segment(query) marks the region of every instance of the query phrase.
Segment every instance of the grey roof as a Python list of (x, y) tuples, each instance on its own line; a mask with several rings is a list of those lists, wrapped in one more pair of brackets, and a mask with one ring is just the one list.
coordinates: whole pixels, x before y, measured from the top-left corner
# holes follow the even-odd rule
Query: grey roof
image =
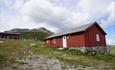
[(46, 38), (51, 38), (64, 35), (71, 34), (72, 33), (84, 31), (93, 24), (95, 23), (90, 23), (88, 24), (84, 24), (86, 25), (79, 26), (73, 29), (67, 31), (54, 34)]

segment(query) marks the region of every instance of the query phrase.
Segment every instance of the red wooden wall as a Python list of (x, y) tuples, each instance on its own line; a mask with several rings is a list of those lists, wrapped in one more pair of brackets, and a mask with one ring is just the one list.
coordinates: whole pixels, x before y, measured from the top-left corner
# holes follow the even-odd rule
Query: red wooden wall
[(64, 46), (62, 44), (62, 37), (58, 37), (56, 38), (55, 39), (55, 43), (53, 43), (53, 39), (55, 38), (48, 39), (48, 43), (49, 42), (48, 44), (45, 40), (45, 45), (48, 47), (54, 47), (55, 48)]
[[(106, 46), (105, 36), (102, 31), (101, 33), (101, 30), (99, 30), (98, 26), (95, 25), (93, 26), (87, 30), (85, 32), (85, 45), (88, 46)], [(96, 34), (99, 34), (100, 38), (100, 41), (96, 41)]]
[[(67, 47), (83, 47), (86, 46), (87, 47), (94, 46), (92, 47), (97, 46), (106, 46), (105, 35), (97, 24), (95, 24), (83, 32), (76, 33), (67, 35), (66, 34), (67, 38)], [(55, 44), (53, 43), (53, 39), (55, 38), (52, 38), (48, 39), (49, 43), (45, 43), (46, 46), (49, 47), (62, 47), (63, 46), (62, 43), (63, 43), (62, 40), (62, 36), (58, 37), (56, 37), (55, 40)], [(99, 34), (100, 40), (101, 41), (96, 41), (96, 34)]]
[[(84, 34), (82, 33), (78, 34), (80, 33), (78, 33), (74, 34), (65, 36), (67, 37), (67, 47), (81, 47), (85, 46)], [(54, 38), (48, 39), (49, 43), (46, 43), (46, 46), (49, 47), (62, 47), (63, 46), (62, 42), (63, 44), (62, 40), (62, 36), (55, 38), (55, 43), (56, 42), (54, 45), (53, 40)]]
[(70, 47), (81, 47), (85, 46), (84, 34), (82, 33), (78, 34), (80, 33), (75, 33), (77, 34), (71, 35), (67, 38), (67, 46)]

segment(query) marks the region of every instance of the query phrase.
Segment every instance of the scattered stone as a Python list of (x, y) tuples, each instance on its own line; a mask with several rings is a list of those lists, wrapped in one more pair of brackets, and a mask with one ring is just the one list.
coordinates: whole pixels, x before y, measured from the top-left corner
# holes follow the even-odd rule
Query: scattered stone
[(64, 48), (58, 48), (59, 52), (60, 51), (64, 50)]
[[(92, 67), (80, 65), (72, 65), (65, 63), (62, 61), (61, 61), (55, 57), (53, 57), (42, 55), (37, 55), (33, 54), (30, 50), (25, 47), (23, 48), (21, 48), (23, 49), (15, 54), (17, 54), (15, 58), (16, 59), (12, 59), (15, 60), (15, 61), (8, 65), (3, 69), (0, 69), (1, 70), (105, 70), (102, 68), (97, 68), (99, 69)], [(67, 54), (65, 54), (62, 56), (66, 58)], [(59, 50), (63, 50), (65, 48), (61, 48), (59, 49), (58, 47)], [(61, 54), (57, 52), (55, 52), (58, 54)], [(30, 45), (34, 45), (36, 44), (32, 44)]]
[(0, 44), (3, 44), (5, 42), (1, 41), (0, 40)]
[(35, 46), (37, 45), (33, 43), (31, 44), (29, 45), (31, 46)]

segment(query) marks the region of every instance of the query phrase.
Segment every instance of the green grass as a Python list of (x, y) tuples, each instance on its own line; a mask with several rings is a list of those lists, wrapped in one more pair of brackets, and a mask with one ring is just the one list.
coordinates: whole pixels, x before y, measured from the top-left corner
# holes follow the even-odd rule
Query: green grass
[(107, 70), (106, 65), (113, 69), (114, 69), (115, 63), (115, 54), (111, 53), (108, 55), (101, 54), (97, 53), (96, 55), (86, 54), (81, 53), (78, 51), (70, 51), (66, 50), (62, 51), (58, 51), (58, 50), (54, 48), (50, 48), (38, 47), (34, 47), (32, 48), (35, 53), (38, 54), (47, 55), (45, 56), (55, 57), (60, 60), (64, 62), (64, 63), (73, 64), (71, 65), (76, 65), (91, 66), (95, 66), (93, 67), (97, 66), (96, 67), (100, 66), (105, 65), (105, 70), (106, 68)]
[[(3, 39), (1, 40), (5, 42), (4, 43), (0, 45), (0, 65), (3, 64), (7, 64), (7, 61), (10, 60), (12, 64), (13, 60), (17, 57), (21, 57), (20, 58), (25, 56), (25, 54), (24, 55), (22, 51), (23, 49), (26, 53), (26, 50), (28, 53), (28, 50), (32, 51), (34, 54), (38, 55), (42, 55), (50, 57), (54, 57), (65, 63), (71, 64), (72, 65), (76, 65), (91, 66), (95, 67), (104, 66), (105, 69), (109, 69), (107, 68), (114, 69), (115, 67), (114, 68), (115, 64), (115, 47), (111, 47), (110, 49), (111, 51), (109, 55), (105, 55), (97, 53), (96, 55), (86, 54), (84, 54), (78, 51), (72, 50), (68, 50), (60, 51), (55, 48), (48, 48), (44, 47), (43, 42), (39, 41), (30, 40), (32, 41), (26, 40), (3, 40)], [(33, 46), (29, 45), (31, 44), (36, 44)], [(27, 55), (29, 54), (26, 54), (26, 56)]]
[(115, 46), (109, 46), (110, 48), (110, 54), (115, 55)]
[(3, 59), (4, 61), (4, 57), (6, 59), (7, 58), (13, 54), (15, 52), (19, 50), (20, 49), (16, 47), (18, 47), (23, 43), (18, 42), (20, 41), (15, 41), (15, 42), (12, 40), (7, 40), (9, 41), (5, 40), (2, 40), (5, 42), (1, 45), (3, 46), (0, 46), (0, 61), (1, 63)]
[(29, 31), (31, 32), (21, 32), (20, 37), (24, 39), (30, 39), (43, 41), (44, 39), (50, 35), (51, 35), (51, 33), (41, 32), (33, 32)]
[(114, 68), (115, 64), (115, 56), (113, 48), (110, 50), (112, 50), (110, 54), (106, 55), (98, 53), (96, 55), (88, 54), (84, 54), (78, 51), (73, 51), (75, 50), (70, 51), (66, 50), (62, 51), (59, 51), (55, 48), (47, 48), (41, 47), (37, 46), (39, 47), (32, 47), (32, 51), (33, 50), (35, 54), (46, 55), (46, 56), (55, 57), (61, 61), (64, 61), (62, 62), (67, 63), (71, 65), (76, 65), (91, 66), (96, 67), (103, 66), (103, 68), (108, 70), (110, 68), (111, 69), (115, 69), (115, 66)]

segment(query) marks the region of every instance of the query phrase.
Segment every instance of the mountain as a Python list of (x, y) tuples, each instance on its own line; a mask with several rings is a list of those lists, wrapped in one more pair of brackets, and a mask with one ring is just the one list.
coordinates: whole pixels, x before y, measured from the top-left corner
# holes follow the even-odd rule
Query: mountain
[(8, 31), (3, 31), (6, 33), (15, 33), (26, 32), (30, 30), (28, 29), (21, 29), (15, 28), (17, 29), (13, 29)]
[(49, 30), (43, 27), (41, 27), (37, 29), (32, 29), (28, 31), (33, 32), (40, 32), (51, 33), (51, 34), (54, 33)]
[(47, 37), (53, 34), (54, 33), (49, 30), (43, 27), (39, 27), (41, 28), (29, 29), (14, 29), (7, 31), (4, 32), (7, 33), (20, 33), (20, 38), (23, 39), (28, 39), (41, 40), (42, 41)]
[(36, 29), (38, 28), (32, 29), (21, 29), (17, 28), (7, 31), (3, 31), (6, 33), (15, 33), (28, 32), (41, 32), (50, 33), (54, 33), (49, 30), (43, 27), (39, 27), (41, 28)]

